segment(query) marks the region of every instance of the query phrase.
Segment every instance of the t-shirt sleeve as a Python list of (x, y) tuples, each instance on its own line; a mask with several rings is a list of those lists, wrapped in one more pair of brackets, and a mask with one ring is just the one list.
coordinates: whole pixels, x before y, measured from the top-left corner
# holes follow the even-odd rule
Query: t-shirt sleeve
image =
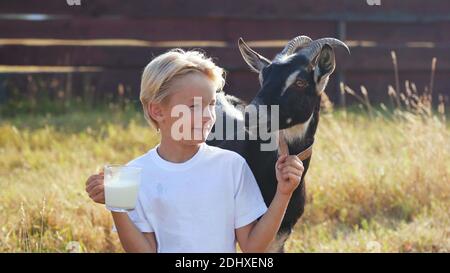
[[(154, 230), (151, 224), (145, 216), (145, 213), (141, 198), (138, 198), (137, 203), (135, 209), (131, 210), (127, 212), (130, 219), (138, 229), (142, 232), (154, 232)], [(114, 224), (112, 230), (117, 233), (117, 230)]]
[(250, 168), (244, 159), (243, 160), (242, 169), (237, 185), (234, 198), (235, 200), (235, 229), (242, 227), (251, 223), (257, 219), (261, 216), (267, 211), (267, 207), (263, 199), (262, 195), (255, 178)]

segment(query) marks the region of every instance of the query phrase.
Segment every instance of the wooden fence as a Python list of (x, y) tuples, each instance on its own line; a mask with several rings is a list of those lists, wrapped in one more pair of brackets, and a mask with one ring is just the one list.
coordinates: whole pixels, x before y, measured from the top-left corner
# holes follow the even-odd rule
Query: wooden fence
[[(222, 0), (197, 1), (165, 0), (138, 0), (130, 1), (108, 0), (80, 0), (80, 5), (69, 5), (68, 1), (76, 4), (77, 0), (22, 0), (4, 1), (0, 3), (0, 83), (8, 83), (8, 89), (15, 85), (19, 92), (28, 92), (30, 79), (36, 79), (51, 83), (55, 78), (62, 81), (63, 96), (81, 96), (93, 91), (98, 98), (125, 92), (136, 99), (139, 92), (140, 74), (147, 63), (155, 56), (173, 47), (202, 49), (228, 71), (226, 91), (247, 100), (254, 96), (258, 89), (257, 75), (250, 72), (241, 58), (237, 45), (238, 38), (242, 37), (259, 52), (271, 58), (279, 51), (286, 41), (300, 34), (304, 34), (313, 38), (336, 37), (346, 41), (351, 47), (351, 57), (339, 50), (337, 58), (337, 71), (326, 91), (334, 102), (342, 102), (338, 83), (342, 81), (356, 90), (362, 85), (366, 86), (372, 101), (377, 102), (387, 100), (387, 85), (395, 85), (391, 51), (396, 51), (399, 65), (401, 85), (407, 80), (415, 82), (419, 90), (430, 85), (431, 58), (437, 57), (437, 67), (434, 86), (434, 94), (450, 95), (450, 0), (407, 0), (381, 0), (381, 6), (369, 6), (365, 0), (283, 0), (279, 1), (259, 0), (228, 1)], [(8, 91), (3, 87), (0, 92)]]

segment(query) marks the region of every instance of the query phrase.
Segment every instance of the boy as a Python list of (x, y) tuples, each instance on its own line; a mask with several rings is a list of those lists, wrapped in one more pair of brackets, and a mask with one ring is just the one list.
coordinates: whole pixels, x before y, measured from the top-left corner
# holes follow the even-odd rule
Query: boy
[[(199, 52), (175, 49), (157, 57), (147, 65), (142, 76), (140, 99), (142, 103), (146, 120), (161, 133), (161, 142), (145, 154), (131, 161), (126, 165), (141, 167), (143, 171), (138, 201), (135, 209), (127, 213), (117, 212), (110, 208), (121, 243), (126, 252), (236, 252), (236, 240), (243, 252), (265, 252), (274, 239), (279, 228), (292, 193), (299, 184), (303, 169), (302, 162), (295, 156), (281, 155), (276, 163), (277, 191), (268, 209), (265, 204), (252, 172), (243, 157), (234, 152), (207, 145), (205, 141), (215, 121), (215, 108), (216, 92), (224, 86), (223, 70)], [(104, 203), (103, 173), (92, 175), (87, 181), (86, 191), (95, 202)], [(180, 133), (178, 125), (180, 118), (173, 114), (173, 109), (185, 109), (183, 118), (185, 122)]]

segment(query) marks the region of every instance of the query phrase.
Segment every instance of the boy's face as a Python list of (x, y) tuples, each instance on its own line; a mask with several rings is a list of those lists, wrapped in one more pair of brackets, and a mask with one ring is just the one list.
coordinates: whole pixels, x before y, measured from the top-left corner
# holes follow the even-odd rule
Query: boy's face
[(207, 76), (200, 73), (190, 73), (176, 80), (171, 88), (171, 93), (161, 105), (161, 115), (164, 117), (160, 123), (161, 134), (169, 134), (172, 139), (178, 140), (188, 145), (194, 145), (204, 142), (210, 133), (216, 118), (215, 114), (216, 92), (215, 88), (212, 82)]

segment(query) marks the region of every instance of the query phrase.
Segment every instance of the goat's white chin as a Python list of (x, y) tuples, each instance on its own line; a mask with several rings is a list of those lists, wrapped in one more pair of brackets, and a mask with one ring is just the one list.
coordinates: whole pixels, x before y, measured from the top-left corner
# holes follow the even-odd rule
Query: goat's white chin
[(311, 114), (311, 115), (307, 121), (303, 123), (298, 124), (291, 127), (283, 130), (284, 135), (286, 142), (291, 143), (297, 140), (302, 140), (307, 132), (308, 128), (313, 116), (313, 114)]

